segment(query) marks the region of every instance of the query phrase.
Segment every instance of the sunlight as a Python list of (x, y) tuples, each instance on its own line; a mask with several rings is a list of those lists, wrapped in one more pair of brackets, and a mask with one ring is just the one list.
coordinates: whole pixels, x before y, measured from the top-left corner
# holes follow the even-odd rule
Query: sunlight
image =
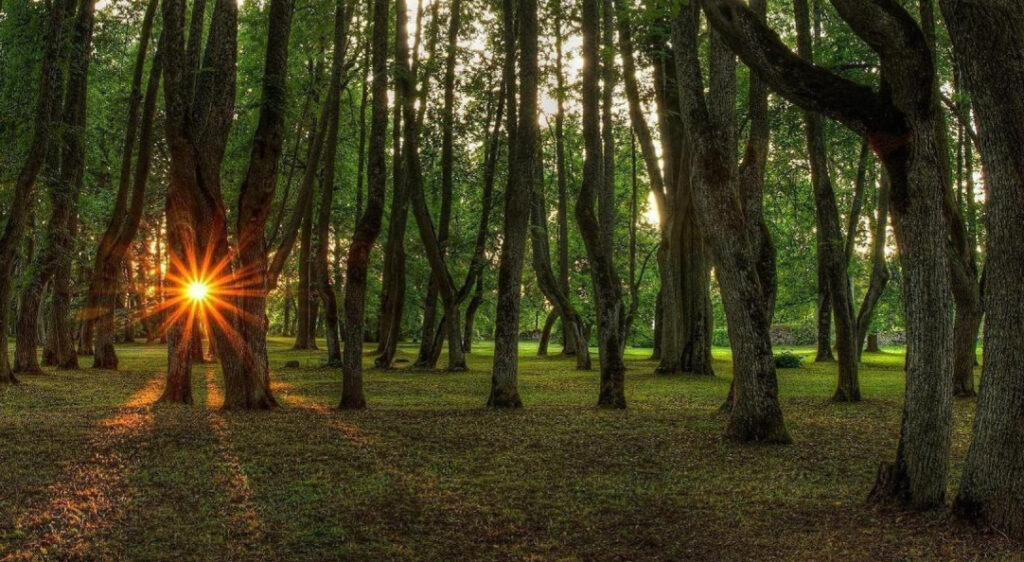
[(189, 284), (186, 290), (186, 294), (191, 301), (202, 302), (209, 296), (209, 287), (204, 281), (194, 281)]

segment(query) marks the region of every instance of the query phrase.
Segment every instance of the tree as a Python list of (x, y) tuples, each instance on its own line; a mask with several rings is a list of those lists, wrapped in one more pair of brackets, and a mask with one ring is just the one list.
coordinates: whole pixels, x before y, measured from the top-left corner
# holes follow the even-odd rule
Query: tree
[[(594, 211), (595, 201), (607, 200), (608, 194), (603, 191), (612, 187), (605, 185), (610, 178), (603, 164), (605, 158), (614, 158), (614, 154), (603, 153), (609, 144), (606, 139), (602, 146), (599, 110), (599, 50), (600, 28), (597, 2), (584, 2), (582, 11), (583, 57), (582, 87), (583, 129), (585, 152), (583, 180), (575, 207), (577, 223), (586, 246), (595, 296), (595, 306), (597, 317), (600, 378), (599, 407), (626, 408), (624, 390), (625, 368), (622, 358), (622, 328), (625, 319), (620, 280), (616, 271), (608, 238), (603, 233), (612, 228), (611, 224), (601, 222)], [(606, 214), (603, 219), (614, 220)]]
[(345, 0), (338, 0), (336, 9), (330, 85), (328, 99), (330, 110), (325, 148), (325, 160), (321, 184), (321, 195), (316, 222), (316, 238), (314, 265), (317, 289), (324, 306), (324, 313), (328, 366), (341, 366), (342, 361), (337, 300), (332, 284), (328, 260), (328, 254), (333, 196), (335, 189), (335, 169), (337, 156), (341, 93), (345, 74), (345, 60), (347, 41), (347, 29), (351, 16), (351, 9), (346, 9)]
[[(518, 391), (518, 345), (522, 271), (525, 258), (525, 248), (532, 192), (536, 187), (536, 156), (539, 137), (537, 126), (538, 96), (537, 88), (538, 70), (538, 21), (536, 0), (503, 0), (504, 80), (508, 97), (509, 171), (504, 198), (504, 224), (499, 266), (494, 358), (488, 407), (517, 408), (523, 406)], [(518, 108), (515, 102), (516, 82), (516, 51), (519, 58)]]
[[(138, 231), (145, 205), (145, 190), (152, 158), (154, 119), (161, 72), (161, 56), (154, 56), (144, 97), (142, 84), (153, 24), (159, 4), (158, 0), (150, 0), (143, 18), (131, 89), (118, 187), (113, 211), (97, 250), (83, 319), (86, 338), (86, 354), (93, 354), (93, 369), (117, 369), (118, 360), (114, 346), (114, 313), (119, 285), (117, 271)], [(134, 169), (131, 162), (138, 142), (138, 153)]]
[(976, 420), (960, 487), (954, 505), (955, 513), (968, 520), (990, 524), (1016, 537), (1024, 537), (1024, 519), (1018, 499), (1024, 494), (1024, 430), (1020, 422), (1024, 415), (1024, 381), (1020, 370), (1024, 341), (1020, 326), (1024, 318), (1024, 305), (1018, 292), (1024, 281), (1024, 243), (1018, 231), (1024, 222), (1024, 208), (1019, 204), (1024, 196), (1024, 173), (1018, 153), (1024, 133), (1024, 100), (1018, 88), (1024, 77), (1024, 44), (1017, 30), (1024, 24), (1024, 6), (1009, 0), (939, 0), (977, 114), (981, 157), (986, 169), (988, 193), (986, 220), (988, 236), (984, 302), (986, 318), (983, 367)]
[[(819, 286), (819, 316), (825, 313), (825, 322), (819, 321), (819, 340), (817, 360), (831, 360), (828, 314), (829, 310), (835, 319), (838, 356), (838, 384), (832, 400), (844, 402), (855, 402), (860, 400), (858, 373), (858, 354), (856, 346), (856, 329), (852, 299), (852, 286), (849, 279), (844, 237), (841, 230), (838, 208), (828, 168), (828, 161), (823, 117), (814, 111), (804, 111), (804, 117), (816, 212), (819, 285), (824, 284), (824, 292)], [(814, 58), (810, 26), (810, 18), (807, 0), (794, 0), (799, 55), (813, 64)], [(827, 298), (830, 306), (824, 306), (823, 298)]]
[[(778, 389), (769, 330), (772, 315), (763, 288), (761, 270), (757, 267), (760, 251), (748, 235), (735, 236), (748, 231), (745, 227), (746, 208), (740, 196), (735, 140), (735, 58), (716, 31), (711, 34), (709, 73), (709, 92), (705, 97), (698, 45), (699, 5), (693, 3), (679, 11), (673, 22), (673, 43), (681, 111), (688, 141), (692, 149), (691, 160), (696, 217), (708, 241), (722, 295), (734, 360), (734, 396), (726, 436), (737, 441), (789, 442), (778, 399)], [(759, 23), (760, 17), (750, 11), (750, 17)]]
[(73, 0), (50, 1), (47, 32), (41, 64), (37, 101), (32, 132), (32, 140), (15, 182), (14, 194), (3, 233), (0, 237), (0, 328), (0, 383), (17, 383), (8, 356), (7, 330), (13, 275), (18, 251), (32, 204), (36, 181), (43, 166), (60, 109), (60, 92), (63, 86), (62, 62), (64, 57), (64, 38), (67, 13), (74, 7)]
[(950, 298), (948, 238), (949, 226), (943, 213), (943, 200), (948, 187), (942, 175), (935, 124), (937, 104), (930, 84), (936, 79), (933, 61), (922, 31), (910, 15), (891, 0), (831, 0), (841, 18), (879, 55), (884, 83), (878, 92), (809, 63), (792, 53), (778, 37), (747, 8), (732, 0), (704, 0), (710, 22), (749, 67), (757, 71), (774, 90), (805, 109), (821, 112), (866, 137), (888, 172), (891, 180), (890, 204), (904, 275), (902, 286), (907, 319), (906, 395), (896, 462), (882, 465), (872, 497), (879, 501), (894, 501), (913, 508), (929, 508), (943, 503), (948, 472), (951, 419), (951, 380), (952, 328), (947, 309)]
[(347, 260), (344, 305), (344, 319), (343, 390), (340, 405), (342, 409), (362, 409), (366, 404), (362, 382), (362, 351), (365, 321), (365, 306), (367, 286), (367, 272), (370, 253), (381, 229), (386, 187), (386, 164), (384, 156), (388, 109), (387, 90), (387, 58), (388, 2), (384, 0), (374, 0), (371, 50), (372, 93), (371, 123), (368, 150), (368, 172), (366, 209), (356, 225)]

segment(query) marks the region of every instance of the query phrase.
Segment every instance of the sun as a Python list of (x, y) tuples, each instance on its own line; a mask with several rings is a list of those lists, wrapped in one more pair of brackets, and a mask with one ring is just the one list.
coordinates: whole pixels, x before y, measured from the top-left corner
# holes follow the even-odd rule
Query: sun
[(199, 281), (194, 281), (187, 286), (186, 291), (187, 297), (193, 301), (200, 302), (205, 301), (209, 294), (209, 287), (206, 283)]

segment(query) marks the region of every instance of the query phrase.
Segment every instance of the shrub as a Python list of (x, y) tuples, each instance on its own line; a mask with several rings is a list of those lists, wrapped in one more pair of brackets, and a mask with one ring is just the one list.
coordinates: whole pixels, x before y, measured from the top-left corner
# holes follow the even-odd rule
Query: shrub
[(802, 365), (803, 357), (788, 351), (784, 351), (775, 355), (775, 367), (778, 369), (793, 369), (800, 368)]

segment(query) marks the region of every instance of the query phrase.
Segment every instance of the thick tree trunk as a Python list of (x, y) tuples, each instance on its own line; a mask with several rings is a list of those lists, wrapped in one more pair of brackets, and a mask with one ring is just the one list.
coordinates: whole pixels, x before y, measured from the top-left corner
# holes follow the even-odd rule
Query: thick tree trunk
[[(819, 311), (818, 360), (826, 359), (822, 354), (826, 352), (831, 359), (828, 315), (825, 310), (821, 289), (825, 289), (836, 326), (836, 344), (838, 352), (838, 381), (833, 400), (842, 402), (859, 401), (858, 357), (852, 297), (852, 286), (849, 278), (845, 239), (842, 233), (837, 203), (828, 170), (827, 150), (823, 116), (807, 110), (804, 116), (816, 211), (819, 284)], [(814, 59), (810, 26), (810, 17), (807, 0), (794, 0), (799, 55), (813, 64)]]
[(598, 346), (600, 365), (600, 386), (598, 406), (608, 408), (626, 408), (624, 389), (625, 367), (622, 359), (621, 330), (624, 312), (619, 278), (615, 269), (609, 241), (602, 232), (608, 225), (601, 223), (594, 211), (595, 202), (600, 203), (603, 192), (607, 198), (605, 158), (614, 158), (614, 154), (603, 154), (599, 107), (600, 98), (598, 73), (600, 26), (597, 2), (584, 2), (582, 14), (583, 56), (585, 60), (582, 77), (583, 132), (585, 151), (583, 182), (577, 199), (576, 218), (586, 247), (594, 287), (598, 332)]
[(1024, 221), (1024, 170), (1018, 153), (1024, 133), (1024, 101), (1018, 87), (1024, 79), (1024, 46), (1018, 30), (1024, 23), (1024, 6), (1011, 0), (988, 0), (984, 1), (940, 0), (952, 42), (975, 105), (980, 127), (980, 150), (987, 176), (987, 255), (984, 298), (986, 318), (983, 371), (979, 391), (977, 416), (959, 490), (953, 509), (963, 519), (990, 525), (1017, 538), (1024, 538), (1024, 515), (1019, 506), (1024, 493), (1024, 380), (1021, 373), (1024, 345), (1024, 302), (1020, 297), (1020, 288), (1024, 283), (1024, 241), (1018, 232)]
[[(771, 319), (757, 265), (759, 253), (747, 236), (737, 237), (736, 232), (746, 232), (744, 221), (745, 209), (740, 205), (738, 171), (736, 160), (735, 85), (735, 57), (730, 53), (717, 32), (711, 34), (709, 95), (705, 96), (698, 52), (699, 7), (694, 3), (680, 11), (673, 23), (673, 41), (683, 119), (692, 150), (694, 202), (698, 220), (708, 240), (721, 290), (734, 361), (734, 396), (730, 418), (726, 432), (727, 437), (741, 442), (758, 441), (773, 443), (788, 443), (790, 439), (785, 427), (778, 398), (778, 389), (770, 336)], [(752, 12), (751, 17), (759, 21), (760, 17)]]
[(72, 0), (51, 2), (47, 34), (42, 57), (39, 88), (31, 143), (14, 185), (11, 207), (7, 213), (7, 221), (0, 239), (0, 383), (16, 383), (8, 355), (8, 324), (14, 270), (17, 260), (18, 248), (22, 241), (26, 219), (31, 209), (36, 181), (43, 166), (52, 137), (55, 133), (56, 118), (59, 111), (63, 81), (62, 65), (66, 15), (74, 6)]
[(367, 286), (367, 272), (371, 250), (381, 230), (386, 186), (385, 137), (388, 117), (387, 98), (387, 58), (388, 0), (374, 0), (372, 18), (372, 104), (368, 156), (367, 208), (364, 214), (360, 217), (355, 229), (347, 260), (344, 307), (345, 323), (344, 327), (343, 390), (340, 405), (342, 409), (362, 409), (366, 404), (362, 381), (362, 355), (365, 326), (365, 306)]

